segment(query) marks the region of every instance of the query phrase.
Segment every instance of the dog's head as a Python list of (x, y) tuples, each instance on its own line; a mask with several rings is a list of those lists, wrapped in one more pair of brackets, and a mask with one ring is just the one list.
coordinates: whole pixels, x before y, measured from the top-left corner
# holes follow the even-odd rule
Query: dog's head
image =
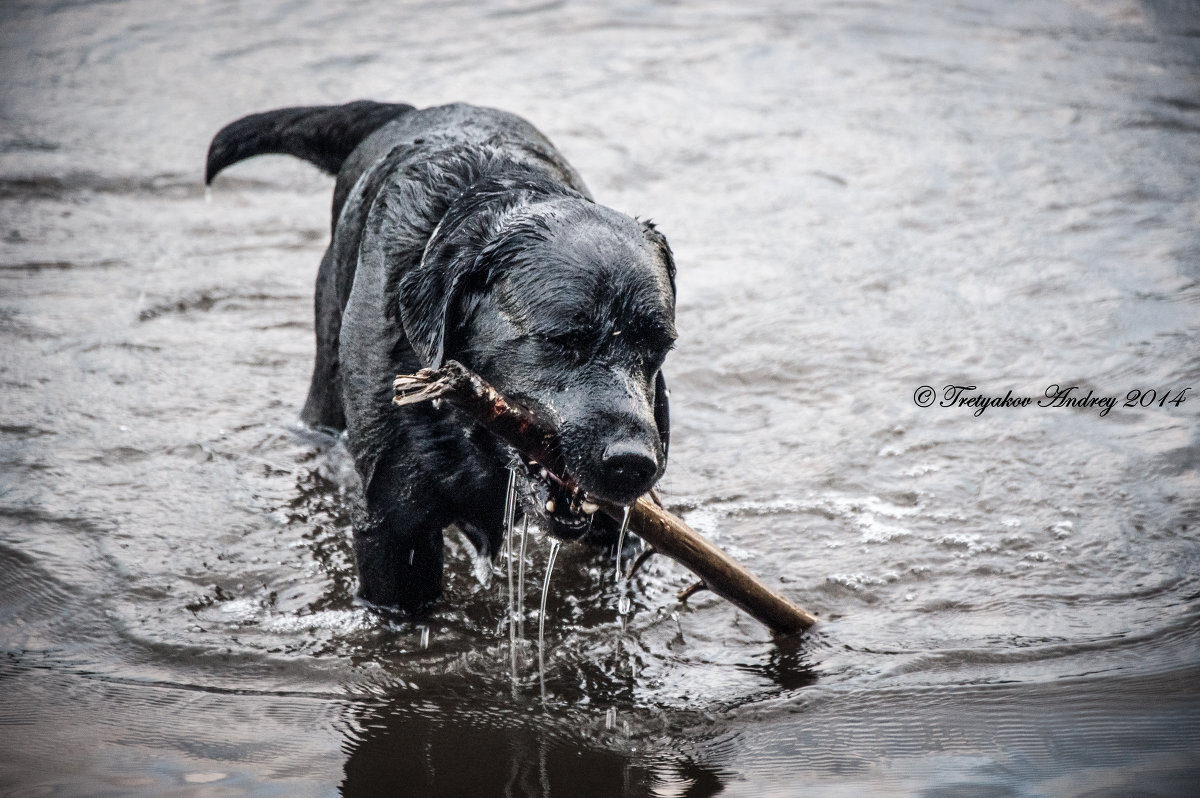
[[(434, 366), (451, 357), (465, 363), (510, 398), (526, 406), (555, 427), (570, 475), (591, 497), (627, 505), (654, 486), (666, 466), (670, 422), (662, 363), (674, 340), (674, 262), (664, 237), (649, 223), (644, 223), (579, 197), (557, 197), (469, 221), (454, 219), (434, 234), (420, 266), (409, 273), (401, 284), (400, 314), (408, 338), (425, 365)], [(551, 520), (569, 523), (561, 514)]]

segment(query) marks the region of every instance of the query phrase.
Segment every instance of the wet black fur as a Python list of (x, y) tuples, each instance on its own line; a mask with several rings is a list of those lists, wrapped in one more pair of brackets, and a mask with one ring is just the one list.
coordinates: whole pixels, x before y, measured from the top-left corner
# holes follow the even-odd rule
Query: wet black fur
[[(652, 226), (594, 203), (581, 178), (537, 129), (512, 114), (460, 104), (422, 110), (364, 101), (341, 106), (283, 109), (242, 118), (217, 133), (209, 152), (207, 180), (234, 162), (262, 153), (290, 153), (338, 175), (333, 204), (333, 235), (315, 284), (317, 347), (312, 383), (301, 418), (311, 425), (345, 431), (363, 485), (363, 502), (354, 527), (361, 598), (377, 606), (416, 610), (437, 599), (441, 589), (443, 529), (456, 524), (486, 553), (498, 550), (510, 450), (452, 410), (424, 405), (397, 409), (391, 402), (393, 376), (456, 358), (557, 426), (573, 477), (592, 495), (623, 504), (650, 489), (665, 467), (669, 423), (661, 364), (674, 339), (674, 265), (666, 241)], [(546, 515), (529, 500), (524, 511)], [(566, 533), (552, 518), (551, 532)]]

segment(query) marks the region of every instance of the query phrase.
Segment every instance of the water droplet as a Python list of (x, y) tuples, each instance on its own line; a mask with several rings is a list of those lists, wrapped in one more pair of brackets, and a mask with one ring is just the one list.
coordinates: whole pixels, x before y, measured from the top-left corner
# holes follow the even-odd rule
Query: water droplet
[(420, 626), (420, 648), (424, 650), (428, 649), (430, 638), (430, 628), (427, 626)]

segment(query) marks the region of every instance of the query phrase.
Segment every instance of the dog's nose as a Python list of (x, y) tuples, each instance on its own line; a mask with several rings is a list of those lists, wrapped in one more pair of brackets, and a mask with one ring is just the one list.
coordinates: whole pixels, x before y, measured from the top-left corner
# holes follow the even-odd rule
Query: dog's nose
[(633, 499), (649, 490), (653, 485), (653, 479), (658, 470), (658, 464), (651, 451), (646, 445), (636, 441), (620, 441), (608, 445), (603, 453), (602, 465), (605, 481), (614, 491)]

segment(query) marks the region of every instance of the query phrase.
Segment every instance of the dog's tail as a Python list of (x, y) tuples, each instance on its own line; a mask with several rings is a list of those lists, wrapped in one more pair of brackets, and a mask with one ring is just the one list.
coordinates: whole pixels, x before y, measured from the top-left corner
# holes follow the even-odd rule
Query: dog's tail
[(362, 100), (338, 106), (291, 107), (246, 116), (226, 126), (217, 133), (209, 146), (205, 179), (207, 185), (225, 168), (245, 159), (262, 154), (288, 154), (304, 159), (330, 174), (336, 174), (350, 153), (369, 135), (387, 123), (413, 110), (413, 106), (404, 104), (386, 104)]

